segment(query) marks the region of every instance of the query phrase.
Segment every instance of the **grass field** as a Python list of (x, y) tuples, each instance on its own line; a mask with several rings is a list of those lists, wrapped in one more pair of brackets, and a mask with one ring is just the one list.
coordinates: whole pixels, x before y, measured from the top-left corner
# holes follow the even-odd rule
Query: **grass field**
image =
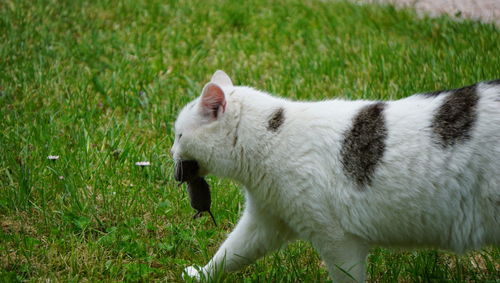
[[(168, 153), (173, 140), (172, 125), (179, 109), (197, 95), (214, 70), (223, 69), (239, 84), (246, 84), (291, 98), (321, 100), (335, 97), (381, 99), (397, 99), (415, 92), (458, 87), (479, 81), (500, 78), (500, 31), (493, 26), (469, 22), (454, 22), (445, 17), (436, 19), (419, 19), (410, 11), (397, 11), (389, 6), (358, 6), (342, 1), (170, 1), (165, 0), (81, 1), (55, 1), (2, 0), (0, 7), (0, 281), (181, 281), (180, 274), (186, 265), (206, 263), (236, 222), (243, 206), (242, 197), (236, 185), (227, 180), (208, 178), (212, 188), (214, 214), (219, 224), (216, 228), (208, 217), (193, 220), (186, 192), (173, 181), (173, 164)], [(461, 256), (433, 250), (414, 252), (395, 251), (376, 248), (369, 257), (368, 275), (369, 281), (500, 281), (500, 248), (491, 248)], [(238, 272), (228, 275), (220, 280), (252, 282), (329, 281), (318, 256), (308, 243), (298, 242)], [(137, 161), (150, 161), (150, 167), (136, 167)], [(47, 160), (48, 155), (60, 155), (57, 161)]]

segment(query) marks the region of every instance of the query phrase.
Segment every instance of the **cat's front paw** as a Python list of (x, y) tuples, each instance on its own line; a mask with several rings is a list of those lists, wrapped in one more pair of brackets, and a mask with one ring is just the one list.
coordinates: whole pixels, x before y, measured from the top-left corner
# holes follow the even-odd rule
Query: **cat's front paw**
[(200, 271), (204, 268), (197, 266), (190, 266), (185, 268), (183, 273), (182, 276), (184, 280), (188, 279), (189, 278), (193, 279), (197, 281), (200, 281), (201, 277)]

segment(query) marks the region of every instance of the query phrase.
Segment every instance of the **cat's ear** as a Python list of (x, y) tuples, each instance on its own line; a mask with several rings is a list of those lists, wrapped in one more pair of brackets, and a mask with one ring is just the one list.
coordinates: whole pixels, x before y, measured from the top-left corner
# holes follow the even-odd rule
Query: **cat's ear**
[(226, 102), (224, 91), (222, 89), (218, 84), (211, 82), (207, 84), (203, 89), (200, 101), (201, 105), (200, 109), (201, 109), (202, 113), (215, 121), (222, 114), (225, 112)]
[(223, 87), (232, 86), (233, 86), (233, 84), (230, 78), (225, 72), (221, 70), (217, 70), (213, 75), (210, 82), (216, 83), (217, 84)]

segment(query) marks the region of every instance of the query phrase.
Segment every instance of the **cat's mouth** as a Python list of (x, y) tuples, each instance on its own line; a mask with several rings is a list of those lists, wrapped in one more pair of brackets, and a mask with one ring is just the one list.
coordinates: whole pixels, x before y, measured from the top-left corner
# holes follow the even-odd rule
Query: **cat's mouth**
[(177, 160), (175, 163), (175, 172), (174, 176), (175, 180), (182, 183), (183, 182), (188, 182), (200, 176), (200, 167), (197, 161), (195, 160)]

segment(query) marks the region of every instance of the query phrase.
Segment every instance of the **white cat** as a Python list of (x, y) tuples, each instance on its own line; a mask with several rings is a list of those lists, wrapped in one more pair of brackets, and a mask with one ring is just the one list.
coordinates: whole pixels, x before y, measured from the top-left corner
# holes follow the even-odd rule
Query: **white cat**
[(201, 268), (187, 267), (184, 274), (196, 278), (213, 275), (216, 270), (234, 271), (295, 239), (310, 240), (326, 264), (330, 275), (335, 281), (363, 281), (365, 277), (365, 259), (371, 246), (408, 247), (435, 247), (460, 253), (487, 245), (500, 245), (500, 80), (481, 83), (456, 90), (414, 95), (397, 101), (354, 101), (336, 100), (317, 102), (297, 102), (275, 97), (249, 87), (235, 86), (224, 72), (218, 70), (203, 90), (201, 96), (187, 105), (180, 113), (175, 124), (175, 141), (171, 151), (175, 160), (196, 160), (200, 166), (199, 175), (211, 174), (232, 179), (244, 185), (245, 210), (237, 225), (208, 264)]

